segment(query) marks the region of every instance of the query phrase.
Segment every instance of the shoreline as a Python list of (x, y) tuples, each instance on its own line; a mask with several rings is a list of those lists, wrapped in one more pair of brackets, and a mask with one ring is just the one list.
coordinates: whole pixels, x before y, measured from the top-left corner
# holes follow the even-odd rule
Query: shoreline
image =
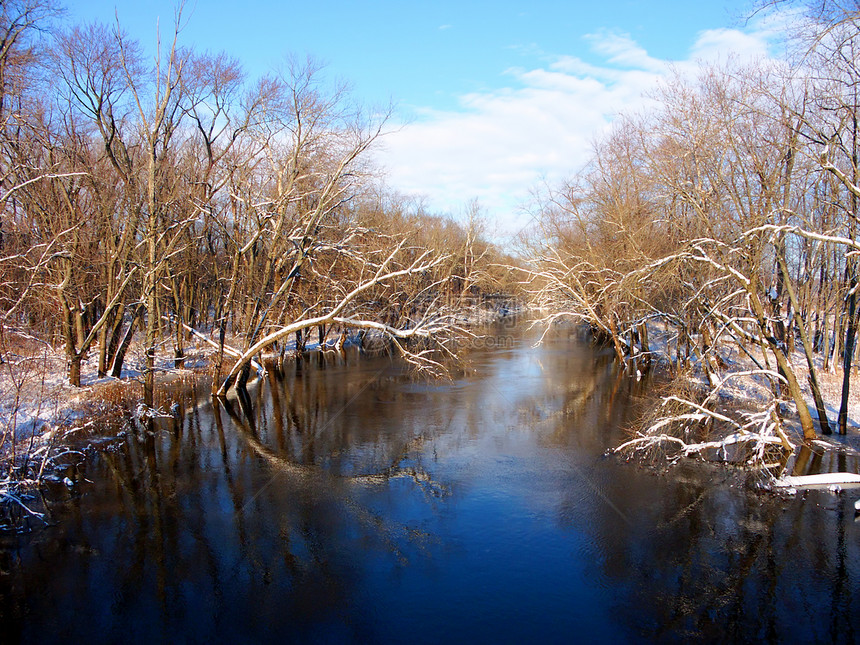
[[(194, 337), (189, 339), (183, 368), (174, 368), (174, 358), (163, 351), (157, 362), (156, 405), (151, 411), (142, 407), (143, 386), (141, 375), (142, 356), (138, 347), (131, 352), (123, 376), (98, 378), (93, 360), (84, 362), (83, 387), (77, 388), (67, 385), (64, 373), (55, 368), (64, 361), (55, 354), (29, 358), (47, 369), (41, 375), (30, 369), (29, 379), (18, 380), (16, 408), (11, 416), (8, 396), (3, 400), (2, 419), (6, 439), (1, 460), (6, 478), (0, 479), (0, 495), (5, 503), (24, 505), (19, 496), (47, 481), (64, 481), (63, 473), (85, 458), (88, 451), (97, 449), (117, 437), (136, 419), (174, 416), (173, 404), (193, 393), (199, 397), (207, 379), (213, 379), (214, 359), (218, 351), (207, 340)], [(852, 389), (849, 435), (820, 436), (816, 447), (832, 451), (843, 449), (858, 450), (858, 420), (860, 416), (860, 396), (855, 382)], [(762, 385), (751, 381), (742, 383), (729, 394), (729, 400), (740, 404), (757, 402), (756, 389)], [(272, 361), (297, 360), (294, 341), (277, 353), (260, 357), (269, 366)], [(307, 342), (301, 356), (314, 354), (321, 351), (338, 351), (339, 338), (323, 344)], [(10, 365), (1, 365), (0, 381), (5, 395), (10, 393)], [(657, 366), (666, 362), (665, 342), (654, 342), (653, 352)], [(841, 368), (833, 374), (820, 371), (822, 383), (841, 383)], [(496, 312), (491, 321), (485, 316), (469, 321), (474, 325), (497, 322), (507, 317)], [(828, 388), (828, 414), (838, 410), (838, 402), (831, 399), (839, 388)], [(359, 332), (345, 338), (344, 347), (360, 345)], [(694, 368), (687, 377), (690, 384), (705, 384)], [(14, 458), (17, 462), (13, 468), (10, 436), (16, 433)], [(726, 358), (727, 366), (741, 367), (736, 356)], [(257, 382), (262, 376), (258, 373), (248, 384)], [(655, 329), (652, 337), (655, 341), (661, 336)], [(794, 365), (801, 372), (800, 357)], [(115, 431), (104, 431), (112, 426)]]
[[(0, 506), (9, 501), (20, 504), (19, 493), (36, 487), (46, 479), (69, 468), (74, 458), (82, 459), (94, 440), (113, 437), (95, 429), (115, 426), (117, 435), (131, 419), (170, 417), (173, 404), (193, 391), (200, 397), (203, 383), (214, 376), (217, 345), (203, 333), (196, 332), (187, 339), (183, 368), (176, 368), (172, 353), (163, 350), (156, 360), (155, 407), (150, 410), (143, 405), (143, 356), (141, 348), (135, 343), (129, 351), (121, 377), (98, 377), (95, 357), (82, 362), (81, 387), (68, 385), (65, 357), (43, 343), (22, 343), (19, 352), (8, 352), (9, 361), (0, 365), (0, 466), (4, 475), (0, 480)], [(259, 356), (264, 365), (293, 361), (302, 356), (360, 346), (364, 341), (374, 344), (381, 340), (377, 333), (355, 330), (345, 335), (324, 339), (324, 343), (307, 342), (298, 354), (294, 340), (284, 344), (278, 352)], [(523, 309), (498, 311), (482, 310), (460, 312), (456, 322), (465, 327), (478, 327), (518, 315)], [(264, 376), (258, 369), (247, 385), (251, 385)], [(231, 357), (225, 352), (222, 374)], [(70, 463), (56, 463), (60, 457), (67, 457)]]

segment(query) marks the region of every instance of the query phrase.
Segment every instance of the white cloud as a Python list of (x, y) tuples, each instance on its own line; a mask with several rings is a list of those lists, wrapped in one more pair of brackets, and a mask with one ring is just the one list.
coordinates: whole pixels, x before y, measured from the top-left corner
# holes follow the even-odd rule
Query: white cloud
[(595, 52), (605, 56), (607, 63), (640, 69), (645, 69), (658, 72), (664, 69), (665, 63), (649, 56), (646, 50), (640, 46), (627, 35), (610, 32), (599, 32), (601, 33), (586, 35), (586, 40), (592, 42), (592, 47)]
[(458, 213), (469, 199), (476, 198), (498, 225), (500, 234), (514, 233), (529, 221), (519, 207), (527, 202), (531, 190), (544, 179), (552, 183), (572, 174), (588, 160), (593, 139), (607, 128), (618, 113), (643, 107), (648, 99), (643, 97), (670, 69), (693, 70), (698, 61), (729, 57), (730, 53), (744, 58), (764, 56), (767, 52), (767, 35), (763, 32), (722, 29), (701, 32), (685, 61), (662, 61), (652, 57), (628, 36), (604, 32), (587, 37), (593, 51), (603, 56), (603, 64), (593, 65), (571, 56), (559, 56), (543, 68), (507, 70), (507, 76), (513, 80), (507, 87), (464, 95), (459, 99), (460, 109), (448, 111), (419, 110), (419, 119), (386, 137), (379, 158), (388, 173), (388, 184), (403, 193), (423, 195), (429, 207), (436, 211)]
[(732, 29), (715, 29), (705, 31), (700, 34), (691, 52), (691, 60), (714, 61), (726, 57), (727, 53), (743, 58), (762, 58), (768, 55), (768, 42), (762, 38), (762, 34), (750, 34)]

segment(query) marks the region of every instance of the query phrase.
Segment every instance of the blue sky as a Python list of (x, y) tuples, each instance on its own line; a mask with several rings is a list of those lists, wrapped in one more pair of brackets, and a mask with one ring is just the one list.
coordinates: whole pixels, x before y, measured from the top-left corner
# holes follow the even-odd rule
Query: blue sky
[[(430, 210), (459, 214), (469, 200), (477, 199), (498, 234), (512, 233), (529, 222), (521, 207), (528, 201), (530, 189), (542, 181), (556, 181), (574, 172), (587, 159), (591, 141), (605, 129), (616, 113), (642, 105), (642, 94), (672, 67), (684, 69), (703, 59), (770, 55), (775, 32), (758, 18), (748, 23), (743, 18), (750, 8), (749, 0), (553, 1), (544, 0), (479, 2), (438, 0), (431, 2), (360, 1), (287, 2), (188, 0), (183, 16), (188, 20), (180, 41), (201, 50), (226, 51), (241, 60), (251, 74), (263, 74), (287, 54), (312, 55), (326, 64), (326, 74), (350, 81), (356, 96), (370, 105), (394, 102), (397, 112), (376, 158), (387, 170), (389, 187), (404, 193), (421, 195)], [(67, 9), (70, 21), (113, 21), (115, 10), (124, 29), (148, 46), (154, 45), (157, 23), (163, 32), (173, 29), (175, 3), (158, 0), (77, 0)]]

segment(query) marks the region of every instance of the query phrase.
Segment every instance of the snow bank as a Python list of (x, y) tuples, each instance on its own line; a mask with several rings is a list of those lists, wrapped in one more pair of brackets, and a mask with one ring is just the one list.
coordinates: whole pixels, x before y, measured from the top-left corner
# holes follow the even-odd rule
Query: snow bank
[(860, 487), (860, 474), (844, 472), (835, 472), (810, 475), (794, 476), (782, 476), (773, 483), (774, 488), (829, 488), (834, 486), (845, 487)]

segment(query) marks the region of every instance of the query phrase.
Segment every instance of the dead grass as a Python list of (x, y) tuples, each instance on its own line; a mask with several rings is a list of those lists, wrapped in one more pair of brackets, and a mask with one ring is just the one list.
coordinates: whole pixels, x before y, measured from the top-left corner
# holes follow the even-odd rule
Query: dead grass
[[(68, 385), (66, 375), (66, 362), (62, 354), (36, 339), (23, 334), (6, 333), (0, 351), (3, 361), (0, 365), (0, 473), (23, 479), (31, 477), (32, 473), (14, 473), (24, 465), (31, 470), (30, 454), (40, 455), (42, 460), (66, 446), (80, 445), (93, 436), (109, 435), (125, 426), (133, 416), (144, 395), (140, 373), (143, 355), (139, 348), (133, 348), (128, 357), (123, 379), (97, 378), (95, 358), (85, 362), (83, 372), (84, 387), (79, 388)], [(188, 349), (187, 364), (189, 369), (173, 370), (173, 357), (166, 352), (157, 359), (158, 369), (155, 407), (168, 411), (175, 400), (187, 400), (189, 393), (209, 370), (211, 351), (191, 345)]]

